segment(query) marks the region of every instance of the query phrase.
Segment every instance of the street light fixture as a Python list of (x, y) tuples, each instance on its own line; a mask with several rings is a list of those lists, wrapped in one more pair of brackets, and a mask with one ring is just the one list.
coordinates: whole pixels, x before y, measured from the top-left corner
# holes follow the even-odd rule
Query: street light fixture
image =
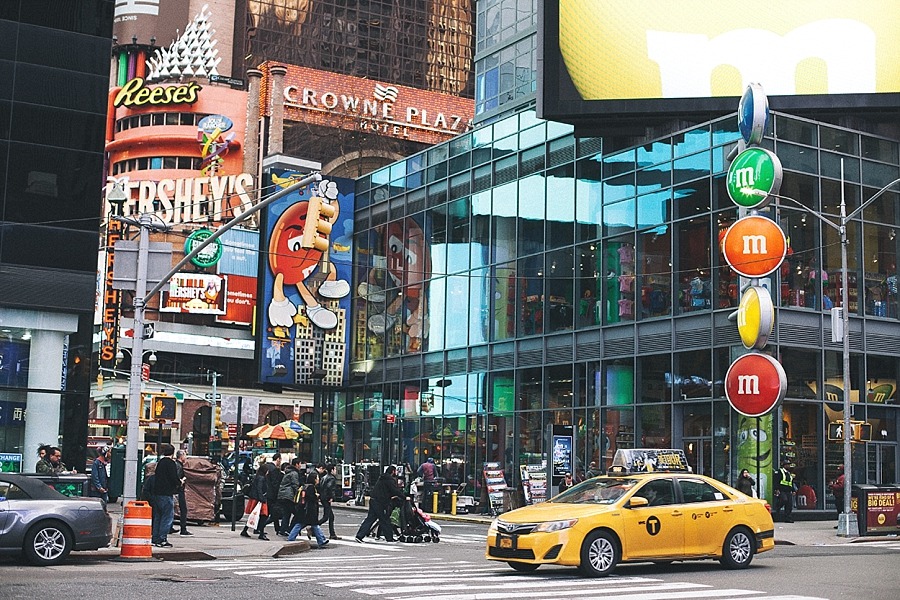
[(832, 310), (840, 310), (841, 318), (842, 362), (843, 378), (843, 424), (842, 429), (845, 482), (843, 493), (843, 502), (844, 512), (839, 515), (838, 536), (858, 536), (858, 522), (852, 519), (851, 506), (853, 473), (852, 468), (852, 435), (850, 409), (850, 350), (849, 339), (848, 246), (847, 225), (851, 219), (858, 215), (868, 206), (895, 185), (900, 184), (900, 179), (896, 179), (883, 187), (867, 200), (847, 215), (844, 191), (844, 168), (842, 159), (841, 164), (841, 195), (839, 221), (834, 222), (793, 198), (776, 194), (768, 194), (762, 190), (752, 190), (759, 196), (770, 196), (775, 199), (790, 202), (818, 219), (827, 226), (837, 231), (840, 237), (841, 253), (841, 307)]

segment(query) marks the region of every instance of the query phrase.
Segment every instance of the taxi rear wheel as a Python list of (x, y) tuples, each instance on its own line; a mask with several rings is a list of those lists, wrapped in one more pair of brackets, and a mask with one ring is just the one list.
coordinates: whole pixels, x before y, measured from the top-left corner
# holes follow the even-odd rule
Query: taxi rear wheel
[(540, 565), (538, 564), (526, 563), (510, 561), (507, 564), (513, 569), (520, 572), (531, 572), (536, 570)]
[(723, 555), (720, 560), (721, 564), (730, 569), (742, 569), (749, 566), (753, 558), (755, 545), (753, 534), (746, 528), (740, 527), (731, 531), (726, 538), (723, 547)]
[(603, 577), (609, 575), (615, 568), (619, 560), (619, 546), (613, 535), (606, 531), (598, 530), (589, 534), (582, 545), (581, 554), (581, 562), (579, 568), (582, 574), (592, 577)]

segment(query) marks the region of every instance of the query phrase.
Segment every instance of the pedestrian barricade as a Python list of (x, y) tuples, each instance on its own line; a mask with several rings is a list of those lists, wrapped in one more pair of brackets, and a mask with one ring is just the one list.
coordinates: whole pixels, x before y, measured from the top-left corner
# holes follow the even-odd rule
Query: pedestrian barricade
[(124, 508), (124, 516), (120, 559), (152, 559), (152, 548), (151, 544), (152, 534), (152, 508), (148, 502), (140, 501), (129, 501)]

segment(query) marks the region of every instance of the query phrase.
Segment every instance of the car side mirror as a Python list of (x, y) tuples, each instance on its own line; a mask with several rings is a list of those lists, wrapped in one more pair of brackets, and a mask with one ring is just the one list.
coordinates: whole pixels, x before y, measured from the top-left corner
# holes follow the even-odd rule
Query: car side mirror
[(649, 502), (646, 498), (638, 496), (634, 496), (628, 501), (627, 508), (636, 508), (645, 506), (649, 506)]

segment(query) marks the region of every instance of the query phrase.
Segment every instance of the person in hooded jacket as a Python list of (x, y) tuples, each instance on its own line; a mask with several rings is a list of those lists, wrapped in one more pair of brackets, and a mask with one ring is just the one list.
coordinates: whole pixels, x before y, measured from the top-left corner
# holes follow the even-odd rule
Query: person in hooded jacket
[(377, 520), (380, 524), (380, 530), (387, 542), (393, 542), (393, 529), (390, 519), (390, 515), (393, 500), (402, 501), (404, 495), (397, 482), (395, 466), (389, 465), (373, 487), (370, 497), (368, 514), (360, 526), (355, 537), (356, 541), (361, 543)]
[(279, 530), (275, 533), (282, 536), (288, 536), (291, 528), (296, 524), (294, 499), (297, 495), (303, 481), (303, 477), (299, 468), (302, 461), (296, 457), (291, 460), (290, 464), (285, 472), (278, 489), (277, 500), (280, 506), (282, 516)]
[(302, 528), (309, 526), (316, 538), (318, 548), (324, 548), (329, 542), (325, 537), (319, 525), (319, 496), (317, 488), (318, 476), (317, 472), (312, 472), (307, 475), (306, 484), (301, 491), (299, 501), (296, 505), (295, 522), (286, 541), (294, 541)]

